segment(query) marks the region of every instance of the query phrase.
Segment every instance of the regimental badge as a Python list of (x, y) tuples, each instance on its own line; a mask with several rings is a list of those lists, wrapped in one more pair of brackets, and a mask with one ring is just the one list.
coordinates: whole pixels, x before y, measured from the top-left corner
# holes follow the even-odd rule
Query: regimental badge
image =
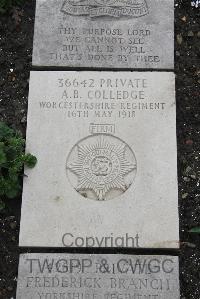
[(90, 136), (78, 143), (72, 150), (67, 160), (67, 168), (68, 176), (72, 184), (76, 190), (78, 192), (85, 197), (98, 200), (106, 200), (118, 196), (123, 193), (129, 188), (133, 181), (135, 176), (137, 167), (135, 155), (129, 146), (121, 140), (111, 135), (98, 134), (96, 135)]
[(66, 0), (63, 5), (61, 11), (68, 14), (77, 16), (84, 15), (92, 17), (107, 16), (118, 18), (123, 16), (128, 17), (133, 17), (135, 18), (147, 15), (149, 11), (146, 0)]

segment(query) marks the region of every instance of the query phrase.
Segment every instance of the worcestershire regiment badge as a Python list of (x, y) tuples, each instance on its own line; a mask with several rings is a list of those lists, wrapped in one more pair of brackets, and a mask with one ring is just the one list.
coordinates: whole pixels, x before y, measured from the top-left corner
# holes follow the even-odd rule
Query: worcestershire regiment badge
[[(85, 197), (101, 201), (116, 197), (125, 192), (132, 185), (137, 169), (137, 164), (135, 156), (131, 148), (124, 142), (122, 140), (110, 135), (99, 134), (90, 136), (80, 141), (74, 146), (67, 159), (67, 169), (68, 177), (76, 191)], [(72, 178), (75, 174), (76, 179)]]
[(130, 17), (134, 17), (134, 18), (143, 16), (148, 14), (148, 8), (146, 0), (66, 0), (63, 5), (61, 11), (68, 14), (77, 16), (84, 15), (92, 17), (104, 16), (119, 17), (125, 16)]

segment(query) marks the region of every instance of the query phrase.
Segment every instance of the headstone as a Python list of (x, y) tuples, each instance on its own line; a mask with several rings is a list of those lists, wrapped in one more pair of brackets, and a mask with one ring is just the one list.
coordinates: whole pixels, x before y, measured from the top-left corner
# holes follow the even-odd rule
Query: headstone
[(32, 170), (25, 169), (20, 240), (20, 246), (67, 247), (133, 247), (156, 248), (179, 248), (179, 240), (177, 178), (176, 135), (176, 114), (175, 103), (174, 74), (169, 72), (158, 73), (144, 72), (42, 72), (31, 72), (28, 114), (27, 139), (27, 150), (38, 157), (38, 165)]
[(174, 69), (174, 0), (168, 0), (95, 0), (37, 0), (33, 57), (33, 66), (44, 66), (108, 68), (128, 68), (133, 69), (137, 68), (160, 69)]
[(113, 299), (180, 299), (179, 289), (178, 257), (170, 256), (153, 256), (149, 255), (145, 256), (129, 255), (91, 255), (69, 254), (26, 254), (20, 256), (19, 273), (17, 295), (17, 299)]

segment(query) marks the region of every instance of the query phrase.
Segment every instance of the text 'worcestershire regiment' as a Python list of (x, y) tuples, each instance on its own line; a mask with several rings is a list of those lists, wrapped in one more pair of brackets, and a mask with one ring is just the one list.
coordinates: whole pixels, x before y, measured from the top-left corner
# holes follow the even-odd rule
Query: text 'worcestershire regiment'
[(160, 111), (165, 109), (166, 103), (162, 101), (153, 101), (148, 99), (145, 92), (148, 87), (148, 83), (146, 79), (101, 79), (92, 79), (82, 80), (65, 78), (60, 78), (57, 83), (57, 87), (61, 90), (60, 98), (52, 100), (53, 99), (44, 99), (38, 103), (41, 109), (45, 109), (64, 110), (67, 118), (81, 118), (79, 117), (87, 118), (91, 116), (102, 118), (101, 117), (109, 118), (114, 116), (120, 118), (134, 118), (136, 115), (136, 111)]

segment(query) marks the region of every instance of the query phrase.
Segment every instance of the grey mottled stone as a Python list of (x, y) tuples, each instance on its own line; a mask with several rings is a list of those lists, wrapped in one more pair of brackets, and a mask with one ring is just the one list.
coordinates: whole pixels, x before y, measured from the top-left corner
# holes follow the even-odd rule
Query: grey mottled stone
[(18, 277), (17, 299), (180, 299), (179, 288), (179, 272), (178, 257), (172, 256), (157, 256), (149, 255), (145, 256), (131, 255), (103, 255), (59, 254), (41, 254), (26, 254), (20, 256), (19, 272)]
[[(138, 72), (60, 72), (31, 72), (27, 134), (27, 152), (33, 153), (38, 159), (38, 163), (34, 169), (25, 169), (20, 240), (20, 246), (29, 246), (60, 247), (66, 246), (85, 247), (129, 247), (162, 248), (179, 248), (179, 242), (176, 139), (176, 120), (174, 74), (169, 72), (164, 73)], [(128, 237), (134, 237), (134, 245), (132, 238), (128, 241)]]
[(40, 66), (80, 67), (111, 68), (128, 68), (132, 69), (136, 68), (161, 69), (173, 69), (174, 65), (174, 0), (114, 0), (110, 1), (98, 0), (91, 0), (87, 1), (83, 0), (74, 1), (64, 0), (37, 0), (33, 58), (33, 66)]

